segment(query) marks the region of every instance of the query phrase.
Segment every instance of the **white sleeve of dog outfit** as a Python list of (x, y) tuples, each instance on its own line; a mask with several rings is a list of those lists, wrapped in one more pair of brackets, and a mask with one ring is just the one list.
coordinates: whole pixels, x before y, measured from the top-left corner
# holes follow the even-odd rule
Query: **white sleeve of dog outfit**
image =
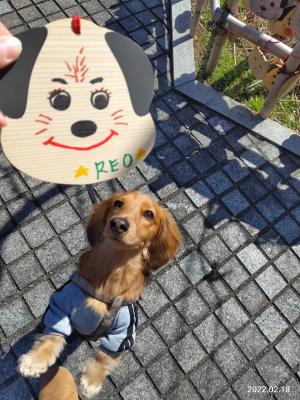
[[(86, 306), (86, 296), (78, 286), (70, 282), (51, 295), (48, 307), (43, 317), (44, 328), (43, 333), (68, 337), (75, 331), (82, 335), (87, 336), (92, 335), (96, 330), (101, 322), (102, 318), (91, 309)], [(130, 348), (134, 343), (138, 319), (137, 314), (137, 307), (135, 303), (127, 305), (120, 308), (111, 326), (98, 341), (100, 349), (109, 354), (116, 354)]]

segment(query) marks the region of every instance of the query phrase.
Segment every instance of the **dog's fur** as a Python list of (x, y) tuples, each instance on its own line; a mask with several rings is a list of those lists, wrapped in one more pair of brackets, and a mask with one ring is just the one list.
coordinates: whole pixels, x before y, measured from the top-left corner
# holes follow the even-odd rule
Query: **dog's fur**
[[(111, 297), (121, 296), (127, 301), (133, 301), (141, 295), (149, 279), (149, 273), (163, 265), (171, 259), (180, 243), (180, 233), (170, 213), (149, 197), (138, 193), (134, 192), (125, 194), (120, 193), (96, 206), (87, 226), (87, 235), (92, 248), (85, 254), (81, 258), (78, 269), (79, 273), (90, 282), (99, 293)], [(19, 370), (22, 375), (37, 377), (44, 373), (53, 364), (64, 347), (65, 341), (62, 337), (45, 335), (36, 341), (31, 351), (20, 358), (19, 363)], [(119, 362), (121, 357), (112, 357), (99, 350), (93, 359), (89, 360), (84, 368), (81, 383), (82, 391), (86, 398), (91, 398), (100, 391), (104, 379)], [(110, 228), (110, 221), (114, 218), (126, 218), (129, 224), (129, 230), (117, 236)], [(88, 296), (87, 303), (95, 312), (104, 316), (109, 312), (108, 305)], [(148, 219), (144, 211), (151, 211), (155, 217)], [(122, 201), (122, 207), (116, 207), (116, 201)], [(55, 390), (55, 385), (51, 385), (50, 391)], [(59, 398), (53, 395), (53, 399)]]

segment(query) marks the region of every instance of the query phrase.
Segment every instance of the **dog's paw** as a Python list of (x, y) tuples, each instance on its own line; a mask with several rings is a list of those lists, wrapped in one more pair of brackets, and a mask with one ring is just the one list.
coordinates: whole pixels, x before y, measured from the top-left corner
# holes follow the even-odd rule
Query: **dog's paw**
[(23, 355), (19, 358), (18, 363), (18, 367), (17, 369), (20, 374), (24, 377), (38, 378), (42, 374), (46, 372), (50, 364), (46, 361), (42, 361), (42, 360), (37, 361), (35, 357), (31, 354), (29, 353), (24, 355)]
[(87, 376), (83, 374), (81, 377), (80, 382), (80, 391), (83, 398), (89, 400), (95, 397), (100, 391), (102, 387), (102, 385), (94, 385), (90, 383)]

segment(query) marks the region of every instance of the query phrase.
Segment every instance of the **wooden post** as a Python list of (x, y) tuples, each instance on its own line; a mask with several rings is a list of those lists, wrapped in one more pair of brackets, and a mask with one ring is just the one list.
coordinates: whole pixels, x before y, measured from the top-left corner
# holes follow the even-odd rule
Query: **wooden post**
[(197, 0), (197, 2), (195, 8), (194, 16), (192, 20), (192, 23), (190, 31), (190, 36), (193, 37), (195, 36), (196, 31), (199, 19), (203, 8), (205, 7), (207, 0)]
[(297, 42), (285, 64), (285, 72), (280, 73), (278, 74), (274, 83), (271, 89), (268, 94), (263, 107), (260, 114), (263, 118), (267, 118), (269, 115), (273, 107), (280, 99), (285, 93), (283, 91), (283, 86), (287, 81), (300, 67), (300, 42)]
[[(221, 28), (219, 30), (218, 28), (216, 35), (210, 55), (206, 68), (206, 73), (207, 75), (211, 74), (214, 70), (217, 64), (220, 57), (221, 52), (226, 42), (228, 36), (226, 30)], [(235, 14), (237, 10), (239, 0), (229, 0), (227, 7), (231, 14)], [(218, 8), (217, 7), (214, 14), (218, 11), (223, 14), (222, 15), (222, 19), (224, 14), (225, 10)], [(213, 15), (213, 20), (215, 20), (214, 17)]]

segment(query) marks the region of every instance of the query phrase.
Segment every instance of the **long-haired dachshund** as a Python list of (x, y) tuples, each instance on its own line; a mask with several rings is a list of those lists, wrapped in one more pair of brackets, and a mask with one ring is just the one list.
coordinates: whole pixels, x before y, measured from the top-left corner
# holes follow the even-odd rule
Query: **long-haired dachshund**
[(100, 391), (104, 379), (119, 362), (121, 353), (134, 343), (137, 324), (137, 307), (136, 303), (149, 279), (149, 273), (166, 263), (173, 257), (180, 243), (180, 233), (170, 213), (151, 198), (136, 192), (125, 194), (119, 193), (96, 206), (87, 226), (87, 235), (92, 248), (82, 256), (77, 271), (63, 287), (52, 295), (43, 319), (43, 334), (35, 343), (32, 349), (19, 359), (19, 372), (25, 377), (38, 377), (47, 371), (55, 362), (65, 345), (65, 339), (75, 332), (88, 339), (95, 340), (97, 345), (95, 355), (84, 367), (81, 382), (81, 389), (84, 396), (90, 399)]

